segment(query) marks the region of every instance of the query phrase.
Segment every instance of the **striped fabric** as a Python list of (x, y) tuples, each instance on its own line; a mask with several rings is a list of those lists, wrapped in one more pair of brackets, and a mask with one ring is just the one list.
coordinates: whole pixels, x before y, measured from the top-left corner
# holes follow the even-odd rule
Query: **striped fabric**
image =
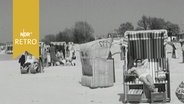
[(142, 59), (140, 60), (148, 59), (148, 67), (150, 75), (153, 77), (154, 82), (157, 82), (158, 73), (159, 71), (163, 71), (167, 69), (166, 66), (166, 58), (164, 44), (167, 40), (168, 36), (167, 35), (167, 31), (165, 30), (151, 30), (147, 31), (129, 31), (125, 32), (125, 42), (127, 42), (128, 48), (127, 58), (128, 60), (128, 69), (130, 69), (133, 65), (136, 59)]
[(160, 30), (156, 31), (129, 31), (125, 33), (125, 35), (128, 41), (128, 51), (130, 56), (134, 59), (152, 59), (156, 58), (156, 59), (160, 58), (164, 58), (165, 57), (164, 42), (166, 38), (167, 31), (163, 30)]
[(159, 75), (158, 76), (158, 72), (163, 71), (165, 71), (167, 69), (166, 66), (166, 59), (165, 58), (162, 58), (158, 59), (148, 59), (149, 65), (149, 69), (148, 67), (150, 75), (153, 77), (154, 82), (156, 82), (156, 78), (157, 79)]

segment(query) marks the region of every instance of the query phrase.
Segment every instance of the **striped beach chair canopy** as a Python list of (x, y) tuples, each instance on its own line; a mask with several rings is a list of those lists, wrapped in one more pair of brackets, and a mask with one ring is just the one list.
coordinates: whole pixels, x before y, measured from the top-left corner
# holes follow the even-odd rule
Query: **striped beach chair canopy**
[(126, 31), (124, 35), (125, 37), (125, 39), (136, 40), (142, 39), (145, 40), (143, 39), (156, 38), (162, 38), (167, 39), (168, 38), (167, 31), (168, 30), (163, 29), (161, 30), (149, 30), (135, 31)]
[(164, 43), (167, 42), (168, 37), (167, 32), (167, 30), (147, 30), (143, 31), (126, 31), (124, 37), (125, 35), (125, 39), (123, 40), (127, 41), (128, 51), (129, 55), (134, 59), (145, 59), (147, 58), (149, 59), (158, 58), (156, 59), (165, 57), (165, 54)]

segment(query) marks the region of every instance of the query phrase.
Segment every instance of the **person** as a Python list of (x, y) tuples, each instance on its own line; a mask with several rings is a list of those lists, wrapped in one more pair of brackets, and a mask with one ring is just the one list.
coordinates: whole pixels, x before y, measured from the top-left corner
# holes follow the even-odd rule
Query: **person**
[[(20, 64), (20, 69), (22, 70), (26, 70), (28, 73), (28, 66), (30, 65), (25, 64), (28, 52), (24, 52), (19, 59), (19, 61), (18, 61)], [(23, 73), (22, 71), (21, 73)]]
[(69, 50), (70, 52), (69, 48), (69, 44), (67, 44), (66, 47), (66, 51), (65, 56), (66, 54), (65, 58), (68, 58), (69, 56)]
[(45, 66), (51, 66), (51, 61), (50, 50), (50, 46), (46, 52), (47, 61), (47, 65)]
[(182, 51), (182, 55), (183, 59), (182, 57), (183, 60), (183, 64), (184, 62), (184, 41), (181, 42)]
[(56, 54), (56, 57), (60, 64), (64, 65), (65, 64), (65, 60), (61, 49), (60, 51), (58, 50)]
[(47, 49), (46, 51), (46, 45), (45, 44), (41, 44), (40, 49), (40, 56), (42, 57), (43, 61), (43, 67), (46, 67), (47, 65), (47, 51), (46, 53)]
[(37, 60), (32, 54), (28, 53), (27, 54), (27, 55), (25, 63), (26, 65), (26, 63), (33, 64), (34, 62), (38, 62), (38, 58)]
[(64, 57), (65, 59), (65, 54), (66, 44), (64, 42), (61, 46), (61, 49)]
[(133, 67), (127, 71), (129, 72), (127, 73), (132, 73), (132, 72), (136, 74), (141, 82), (143, 82), (143, 84), (150, 90), (148, 91), (154, 92), (155, 91), (155, 87), (153, 79), (150, 74), (149, 72), (148, 65), (148, 61), (146, 58), (145, 60), (141, 62), (141, 60), (137, 60), (137, 67)]
[(121, 51), (120, 56), (121, 60), (125, 60), (125, 45), (124, 47), (121, 43), (120, 45), (120, 49)]
[(68, 62), (72, 64), (71, 65), (75, 66), (76, 55), (75, 54), (74, 44), (72, 43), (70, 43), (69, 46), (69, 50), (68, 54), (69, 52), (69, 57), (67, 59)]
[(17, 62), (19, 62), (21, 67), (23, 67), (24, 63), (25, 64), (27, 52), (24, 52), (19, 59), (19, 61)]
[(172, 44), (172, 58), (176, 58), (176, 48), (174, 44)]
[(51, 61), (51, 65), (55, 66), (54, 65), (56, 60), (56, 55), (55, 57), (56, 53), (56, 50), (54, 45), (52, 43), (50, 46), (50, 51)]
[[(29, 53), (27, 52), (26, 52), (22, 55), (22, 60), (20, 57), (20, 59), (18, 59), (23, 61), (19, 61), (22, 63), (21, 69), (27, 70), (30, 69), (34, 69), (32, 68), (37, 69), (38, 67), (39, 66), (35, 63), (38, 63), (38, 59), (37, 59)], [(25, 61), (24, 59), (25, 57)], [(24, 62), (25, 63), (23, 63), (23, 62)]]
[(69, 59), (71, 60), (74, 52), (75, 50), (73, 44), (69, 44), (68, 51), (69, 49)]
[(71, 63), (74, 67), (76, 64), (76, 58), (75, 49), (72, 54), (72, 61)]

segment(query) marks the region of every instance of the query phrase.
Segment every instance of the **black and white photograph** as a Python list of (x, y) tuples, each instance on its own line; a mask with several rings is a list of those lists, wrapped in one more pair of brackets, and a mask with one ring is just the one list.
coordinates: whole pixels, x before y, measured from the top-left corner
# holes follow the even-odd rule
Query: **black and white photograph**
[(14, 50), (14, 43), (13, 36), (15, 35), (13, 31), (15, 16), (13, 4), (16, 0), (0, 0), (0, 104), (183, 104), (184, 102), (184, 0), (39, 0), (39, 44), (39, 49), (31, 51), (39, 51), (39, 59), (27, 50), (15, 58), (13, 58)]

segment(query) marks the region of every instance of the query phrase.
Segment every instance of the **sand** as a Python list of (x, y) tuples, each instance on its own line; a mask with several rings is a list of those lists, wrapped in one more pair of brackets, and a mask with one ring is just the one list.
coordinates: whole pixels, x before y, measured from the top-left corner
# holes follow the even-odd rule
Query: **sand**
[[(45, 71), (44, 73), (34, 74), (20, 74), (19, 65), (17, 60), (12, 60), (0, 61), (0, 104), (122, 104), (123, 90), (123, 72), (122, 68), (123, 62), (121, 62), (119, 58), (119, 54), (113, 56), (115, 59), (115, 68), (116, 82), (113, 87), (103, 88), (91, 89), (87, 87), (81, 85), (80, 82), (82, 74), (81, 65), (80, 60), (78, 55), (77, 58), (77, 66), (64, 66), (48, 67), (44, 69)], [(175, 91), (178, 86), (184, 79), (183, 72), (184, 74), (184, 63), (181, 63), (181, 57), (178, 59), (170, 59), (171, 89), (171, 100), (170, 104), (183, 104), (175, 97)], [(114, 45), (113, 53), (119, 51), (119, 47)]]
[(7, 60), (12, 60), (12, 54), (10, 54), (0, 53), (0, 61)]

